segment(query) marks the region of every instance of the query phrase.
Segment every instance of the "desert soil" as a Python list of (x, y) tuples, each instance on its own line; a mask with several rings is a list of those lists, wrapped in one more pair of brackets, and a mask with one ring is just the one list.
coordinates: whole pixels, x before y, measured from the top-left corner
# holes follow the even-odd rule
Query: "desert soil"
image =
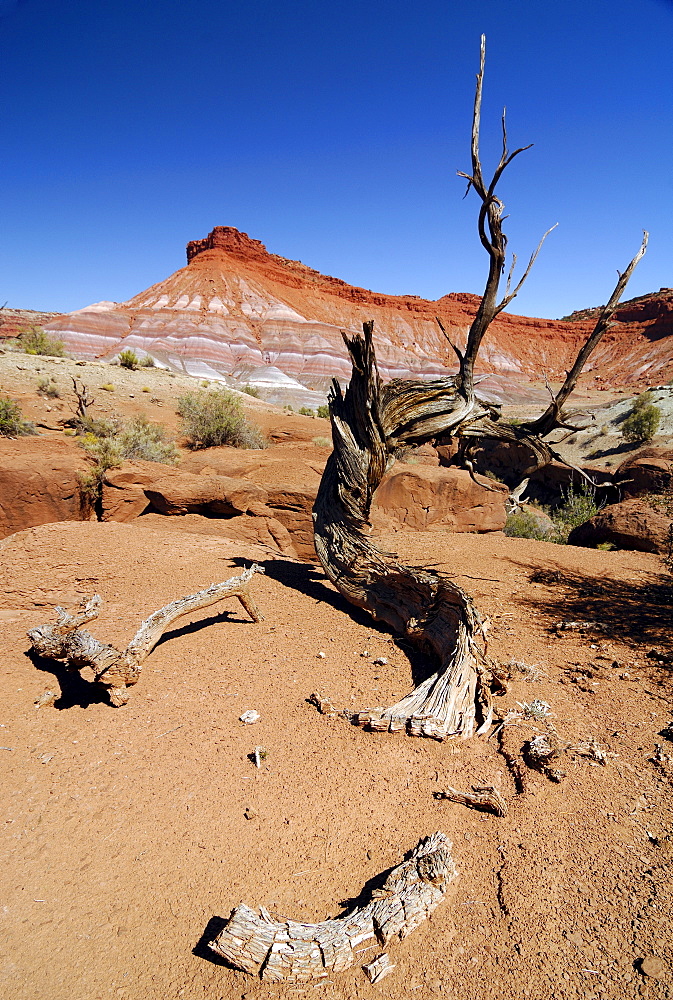
[[(645, 655), (668, 644), (670, 587), (657, 557), (634, 553), (589, 551), (492, 535), (398, 534), (381, 540), (408, 560), (439, 563), (466, 587), (492, 622), (491, 653), (502, 663), (514, 659), (535, 667), (536, 681), (516, 672), (499, 712), (536, 698), (547, 701), (563, 745), (594, 737), (607, 755), (606, 766), (571, 756), (561, 785), (531, 771), (520, 795), (493, 736), (455, 744), (361, 731), (342, 719), (322, 717), (306, 700), (315, 689), (349, 710), (392, 702), (413, 684), (411, 662), (389, 633), (344, 603), (315, 566), (275, 559), (230, 541), (177, 532), (167, 527), (69, 522), (28, 529), (1, 542), (3, 835), (0, 871), (2, 932), (1, 995), (8, 1000), (124, 997), (133, 1000), (311, 996), (450, 996), (458, 998), (668, 997), (672, 983), (671, 764), (653, 761), (656, 742), (673, 751), (659, 732), (670, 719), (671, 673)], [(240, 900), (301, 920), (323, 920), (437, 828), (452, 839), (459, 876), (432, 918), (389, 952), (397, 969), (379, 986), (370, 986), (359, 966), (315, 985), (270, 986), (215, 961), (205, 946)], [(239, 606), (225, 603), (177, 624), (150, 656), (127, 707), (114, 709), (85, 681), (27, 657), (26, 629), (52, 619), (55, 604), (71, 606), (96, 591), (105, 603), (92, 632), (115, 645), (125, 644), (142, 618), (174, 597), (234, 574), (258, 553), (268, 572), (255, 578), (254, 593), (266, 621), (252, 624)], [(495, 783), (509, 803), (509, 816), (497, 819), (433, 797), (437, 789)], [(605, 631), (555, 633), (552, 625), (565, 619), (598, 621)], [(33, 707), (46, 688), (61, 693), (53, 706)], [(268, 752), (259, 771), (247, 757), (258, 744)], [(248, 708), (260, 712), (259, 723), (246, 727), (238, 718)]]

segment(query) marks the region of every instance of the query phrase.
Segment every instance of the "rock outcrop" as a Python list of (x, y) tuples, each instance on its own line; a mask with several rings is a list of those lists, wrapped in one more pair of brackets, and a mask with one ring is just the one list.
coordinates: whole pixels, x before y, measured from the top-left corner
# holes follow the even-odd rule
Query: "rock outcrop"
[(68, 442), (50, 440), (37, 436), (15, 440), (0, 437), (0, 539), (17, 531), (47, 523), (70, 520), (82, 520), (86, 515), (81, 506), (78, 474), (87, 470), (87, 462), (83, 453), (75, 454)]
[(488, 487), (479, 485), (471, 479), (468, 472), (455, 468), (448, 469), (428, 466), (396, 467), (383, 481), (376, 494), (375, 501), (377, 508), (406, 528), (432, 531), (483, 532), (503, 530), (506, 521), (505, 500), (509, 492), (504, 484), (489, 481)]
[[(377, 359), (382, 377), (435, 377), (455, 371), (455, 356), (435, 322), (438, 315), (455, 343), (462, 345), (480, 299), (475, 295), (453, 292), (435, 301), (376, 293), (321, 274), (305, 265), (268, 252), (262, 243), (231, 227), (216, 227), (206, 238), (188, 243), (187, 266), (123, 303), (101, 302), (46, 323), (49, 333), (66, 341), (67, 349), (83, 356), (110, 358), (126, 347), (154, 356), (160, 364), (200, 377), (232, 379), (258, 386), (264, 397), (273, 402), (314, 406), (322, 402), (331, 377), (348, 380), (350, 372), (340, 330), (359, 330), (364, 320), (374, 319)], [(593, 323), (589, 315), (564, 321), (524, 318), (503, 313), (496, 319), (481, 348), (480, 369), (492, 375), (482, 387), (483, 395), (514, 402), (523, 397), (521, 386), (529, 377), (561, 377)], [(673, 327), (668, 307), (673, 291), (663, 290), (658, 312), (651, 303), (627, 302), (617, 314), (617, 326), (609, 332), (586, 368), (601, 382), (624, 382), (634, 373), (662, 379), (673, 366), (668, 339)]]
[(616, 548), (663, 554), (668, 554), (670, 541), (671, 517), (666, 514), (665, 510), (642, 499), (636, 498), (606, 507), (588, 521), (572, 530), (568, 538), (568, 544), (594, 548), (599, 544), (610, 543)]

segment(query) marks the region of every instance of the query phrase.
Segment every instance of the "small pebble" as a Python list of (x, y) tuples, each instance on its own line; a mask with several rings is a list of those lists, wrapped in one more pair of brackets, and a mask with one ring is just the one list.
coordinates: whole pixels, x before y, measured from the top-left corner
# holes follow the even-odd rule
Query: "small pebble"
[(382, 657), (378, 657), (372, 662), (376, 665), (385, 665), (388, 663), (388, 659), (386, 657), (380, 656)]
[(248, 710), (239, 717), (239, 721), (243, 722), (245, 724), (253, 724), (259, 721), (261, 715), (255, 710)]
[(317, 658), (325, 658), (325, 654), (324, 651), (319, 651), (317, 654)]

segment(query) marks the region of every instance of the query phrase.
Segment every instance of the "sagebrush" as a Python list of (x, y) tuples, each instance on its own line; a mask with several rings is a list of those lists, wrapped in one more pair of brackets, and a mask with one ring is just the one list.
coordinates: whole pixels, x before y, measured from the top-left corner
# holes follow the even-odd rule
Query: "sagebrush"
[(35, 434), (36, 432), (33, 424), (24, 420), (20, 406), (16, 401), (7, 396), (0, 395), (0, 436), (15, 437)]
[(247, 420), (240, 400), (231, 392), (225, 389), (220, 388), (212, 392), (200, 391), (190, 391), (178, 399), (177, 412), (182, 419), (182, 431), (189, 447), (195, 449), (227, 445), (234, 447), (250, 449), (260, 449), (266, 447), (266, 442), (259, 428)]
[(652, 440), (659, 429), (662, 414), (660, 408), (653, 403), (654, 398), (651, 392), (647, 391), (635, 398), (632, 410), (622, 424), (622, 435), (625, 440), (632, 443), (642, 444)]

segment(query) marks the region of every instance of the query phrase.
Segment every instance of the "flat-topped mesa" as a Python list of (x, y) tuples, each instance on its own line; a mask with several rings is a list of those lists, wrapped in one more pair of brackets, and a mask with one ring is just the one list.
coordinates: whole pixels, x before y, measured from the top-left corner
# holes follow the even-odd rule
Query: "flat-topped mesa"
[(261, 241), (253, 239), (245, 233), (241, 232), (234, 227), (226, 226), (215, 226), (205, 239), (191, 241), (186, 245), (187, 262), (189, 263), (198, 255), (209, 250), (223, 250), (231, 254), (247, 258), (252, 257), (269, 257), (268, 251)]

